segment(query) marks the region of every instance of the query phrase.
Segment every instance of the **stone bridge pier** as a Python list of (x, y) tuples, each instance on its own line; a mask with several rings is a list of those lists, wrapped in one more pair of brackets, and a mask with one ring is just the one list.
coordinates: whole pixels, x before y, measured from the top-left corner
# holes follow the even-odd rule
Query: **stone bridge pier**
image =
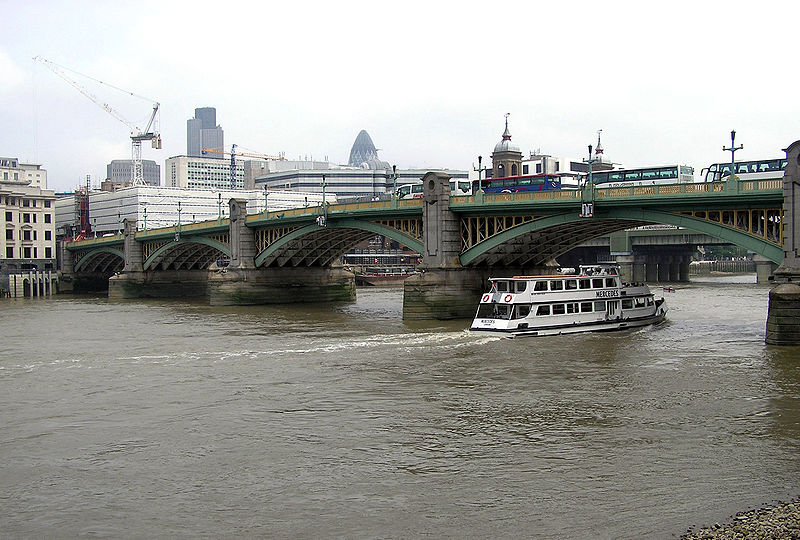
[(795, 141), (786, 149), (787, 165), (783, 181), (784, 212), (783, 233), (783, 247), (784, 257), (782, 262), (773, 274), (776, 285), (770, 292), (765, 342), (769, 344), (782, 345), (800, 345), (800, 141)]
[(423, 178), (423, 222), (424, 246), (423, 261), (417, 269), (421, 272), (406, 279), (404, 283), (403, 318), (407, 320), (451, 319), (466, 318), (473, 316), (481, 293), (485, 287), (487, 276), (485, 271), (463, 267), (460, 263), (460, 222), (458, 216), (449, 209), (450, 192), (449, 175), (439, 172), (429, 172)]

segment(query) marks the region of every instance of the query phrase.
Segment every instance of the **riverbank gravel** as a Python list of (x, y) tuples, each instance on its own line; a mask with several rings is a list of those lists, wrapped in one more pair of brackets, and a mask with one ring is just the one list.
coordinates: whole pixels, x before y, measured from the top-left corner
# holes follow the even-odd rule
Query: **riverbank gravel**
[(722, 524), (716, 523), (709, 527), (705, 527), (696, 531), (691, 529), (681, 536), (681, 539), (696, 540), (771, 539), (800, 539), (800, 497), (788, 502), (779, 502), (761, 507), (757, 509), (738, 513), (732, 517), (729, 523)]

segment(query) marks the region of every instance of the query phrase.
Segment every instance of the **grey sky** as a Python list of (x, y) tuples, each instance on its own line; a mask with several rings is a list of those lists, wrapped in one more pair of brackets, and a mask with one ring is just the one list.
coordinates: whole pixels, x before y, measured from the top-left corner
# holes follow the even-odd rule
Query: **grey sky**
[[(777, 157), (790, 142), (800, 138), (800, 121), (794, 53), (800, 4), (796, 2), (614, 2), (418, 2), (200, 2), (0, 1), (5, 26), (0, 43), (0, 154), (44, 164), (52, 190), (73, 189), (89, 174), (100, 181), (110, 160), (131, 157), (127, 128), (31, 58), (37, 55), (160, 102), (163, 151), (144, 146), (143, 158), (159, 161), (186, 152), (186, 121), (197, 107), (214, 105), (227, 142), (255, 152), (347, 162), (351, 144), (361, 128), (369, 132), (383, 160), (405, 167), (470, 168), (481, 154), (486, 161), (503, 130), (503, 114), (509, 111), (511, 136), (525, 153), (537, 149), (558, 156), (582, 158), (601, 127), (607, 158), (630, 167), (682, 162), (700, 168), (730, 158), (721, 149), (733, 128), (744, 147), (736, 159)], [(85, 86), (131, 120), (144, 124), (151, 105), (87, 82)]]

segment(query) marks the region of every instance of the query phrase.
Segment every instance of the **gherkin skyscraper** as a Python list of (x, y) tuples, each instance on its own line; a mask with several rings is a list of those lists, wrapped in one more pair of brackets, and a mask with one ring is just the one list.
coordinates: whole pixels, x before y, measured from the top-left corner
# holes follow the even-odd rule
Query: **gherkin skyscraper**
[(356, 167), (361, 167), (371, 169), (389, 169), (389, 164), (380, 160), (377, 154), (377, 150), (371, 138), (366, 130), (361, 130), (355, 140), (351, 150), (348, 165)]

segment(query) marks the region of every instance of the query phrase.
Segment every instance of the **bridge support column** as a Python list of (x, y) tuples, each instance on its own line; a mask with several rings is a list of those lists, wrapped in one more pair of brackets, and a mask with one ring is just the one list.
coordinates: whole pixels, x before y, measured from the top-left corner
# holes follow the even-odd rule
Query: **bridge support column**
[(632, 283), (643, 283), (647, 280), (646, 277), (646, 266), (645, 262), (642, 258), (637, 256), (633, 264), (632, 269)]
[(631, 283), (635, 282), (634, 275), (635, 256), (627, 254), (625, 255), (615, 255), (615, 262), (619, 265), (620, 271), (620, 277), (623, 283)]
[(653, 257), (648, 257), (647, 262), (645, 266), (645, 274), (646, 278), (645, 281), (649, 283), (653, 283), (658, 281), (658, 265)]
[(670, 282), (675, 282), (679, 281), (680, 269), (680, 261), (676, 260), (673, 258), (671, 262), (668, 263), (669, 279)]
[(684, 283), (689, 282), (689, 262), (688, 258), (682, 258), (678, 264), (679, 268), (678, 273), (678, 281)]
[(58, 276), (58, 292), (67, 293), (73, 292), (74, 288), (74, 262), (74, 254), (66, 248), (66, 241), (62, 241), (58, 243), (60, 267), (57, 274)]
[(755, 264), (756, 272), (756, 283), (768, 283), (777, 267), (777, 265), (771, 260), (761, 255), (755, 254), (752, 259)]
[(122, 273), (110, 277), (108, 281), (108, 297), (114, 299), (130, 299), (142, 297), (142, 292), (145, 286), (146, 278), (143, 268), (143, 251), (142, 244), (136, 241), (135, 237), (137, 230), (137, 220), (125, 218), (123, 228), (124, 244), (123, 242), (124, 264)]
[(767, 344), (782, 345), (800, 345), (800, 141), (795, 141), (786, 149), (787, 161), (783, 182), (784, 205), (783, 210), (783, 244), (784, 260), (774, 272), (774, 281), (779, 284), (770, 291), (765, 340)]
[(657, 281), (662, 282), (668, 282), (670, 278), (670, 263), (666, 257), (662, 257), (658, 259), (657, 268)]
[(449, 208), (450, 190), (449, 175), (439, 172), (429, 172), (423, 178), (423, 224), (424, 240), (423, 261), (420, 267), (421, 273), (406, 279), (404, 285), (403, 318), (407, 320), (441, 320), (473, 317), (484, 284), (482, 271), (463, 268), (460, 263), (460, 240), (459, 219)]

